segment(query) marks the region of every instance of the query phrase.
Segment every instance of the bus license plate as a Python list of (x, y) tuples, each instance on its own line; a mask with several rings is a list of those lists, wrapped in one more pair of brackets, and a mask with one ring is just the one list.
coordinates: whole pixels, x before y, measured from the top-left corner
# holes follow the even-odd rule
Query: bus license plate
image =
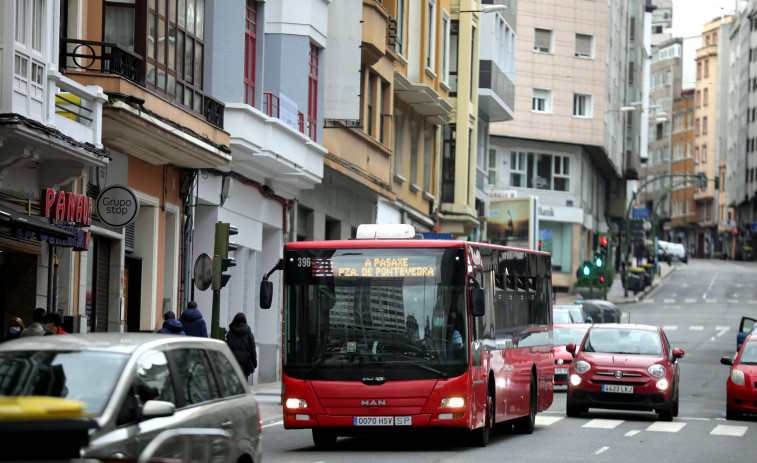
[(412, 423), (412, 418), (409, 416), (379, 416), (377, 417), (354, 417), (354, 426), (410, 426)]
[(606, 384), (602, 386), (603, 393), (604, 392), (627, 393), (633, 393), (633, 386), (621, 385), (614, 385)]

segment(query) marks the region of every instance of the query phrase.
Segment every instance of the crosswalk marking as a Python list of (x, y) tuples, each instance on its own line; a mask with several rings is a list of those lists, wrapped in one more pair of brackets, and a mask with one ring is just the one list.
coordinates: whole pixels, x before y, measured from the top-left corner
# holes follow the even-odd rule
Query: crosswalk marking
[(675, 303), (676, 300), (671, 298), (672, 299), (664, 299), (663, 302), (665, 304), (671, 304)]
[(655, 422), (646, 428), (647, 431), (664, 432), (677, 432), (681, 430), (686, 424), (685, 422)]
[(746, 426), (721, 425), (717, 425), (710, 433), (711, 435), (732, 436), (740, 437), (744, 435), (749, 428)]
[(664, 325), (663, 328), (663, 330), (668, 331), (674, 331), (678, 329), (678, 326), (676, 325)]
[(627, 437), (632, 437), (640, 433), (642, 431), (638, 430), (631, 430), (624, 435)]
[(739, 300), (737, 299), (727, 299), (727, 303), (731, 303), (735, 304), (739, 303)]
[(702, 326), (691, 326), (688, 328), (692, 331), (703, 331), (704, 327)]
[(716, 299), (706, 299), (706, 302), (709, 303), (716, 303), (719, 301)]
[(624, 420), (597, 419), (593, 419), (581, 427), (591, 428), (613, 429), (618, 426), (624, 422)]
[(697, 301), (697, 299), (692, 298), (688, 298), (683, 301), (686, 303), (696, 303)]
[(535, 424), (538, 426), (548, 426), (563, 419), (565, 417), (563, 416), (551, 416), (549, 417), (537, 415), (536, 418)]

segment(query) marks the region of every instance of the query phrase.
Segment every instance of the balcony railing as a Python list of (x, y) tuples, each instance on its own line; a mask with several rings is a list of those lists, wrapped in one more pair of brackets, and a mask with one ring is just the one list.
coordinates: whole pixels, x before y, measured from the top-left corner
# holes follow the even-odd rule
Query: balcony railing
[[(118, 75), (142, 87), (147, 88), (145, 81), (145, 66), (143, 57), (116, 43), (102, 42), (60, 38), (60, 70), (98, 73)], [(194, 101), (183, 101), (182, 96), (171, 96), (153, 87), (149, 91), (154, 91), (185, 108), (202, 115), (208, 123), (223, 129), (224, 107), (223, 103), (193, 88)]]
[(508, 75), (503, 72), (492, 60), (481, 60), (479, 71), (479, 88), (486, 89), (490, 89), (507, 105), (512, 109), (514, 106), (515, 85)]
[(397, 33), (397, 20), (390, 13), (386, 23), (386, 43), (388, 47), (392, 50), (396, 52), (401, 52), (401, 38), (398, 38)]
[[(263, 113), (270, 117), (285, 120), (281, 118), (280, 97), (272, 92), (263, 92)], [(306, 134), (305, 128), (305, 116), (300, 110), (297, 113), (297, 122), (296, 120), (297, 130), (301, 133)], [(309, 134), (310, 138), (314, 140), (314, 134)]]

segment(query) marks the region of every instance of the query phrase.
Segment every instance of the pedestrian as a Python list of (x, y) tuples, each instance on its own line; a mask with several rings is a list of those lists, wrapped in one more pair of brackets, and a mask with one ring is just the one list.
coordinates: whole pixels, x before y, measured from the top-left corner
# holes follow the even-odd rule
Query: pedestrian
[(251, 376), (257, 367), (257, 357), (255, 340), (251, 329), (247, 323), (245, 313), (239, 312), (234, 317), (230, 325), (226, 336), (226, 340), (229, 346), (248, 380), (251, 384)]
[(37, 308), (33, 311), (32, 318), (32, 323), (21, 332), (21, 337), (32, 336), (41, 336), (45, 334), (45, 330), (44, 319), (47, 313), (44, 308)]
[(163, 316), (164, 321), (162, 327), (156, 333), (186, 335), (183, 329), (183, 326), (181, 322), (175, 318), (175, 315), (173, 311), (167, 311)]
[(190, 301), (187, 306), (187, 309), (181, 314), (180, 321), (183, 326), (185, 334), (191, 336), (208, 337), (206, 324), (201, 312), (197, 308), (197, 303), (194, 301)]
[(18, 338), (20, 337), (21, 333), (24, 329), (24, 325), (22, 319), (18, 317), (14, 317), (10, 320), (8, 329), (2, 341), (7, 341)]
[(46, 335), (55, 335), (70, 334), (61, 328), (62, 320), (61, 316), (56, 312), (51, 312), (46, 314), (44, 318)]

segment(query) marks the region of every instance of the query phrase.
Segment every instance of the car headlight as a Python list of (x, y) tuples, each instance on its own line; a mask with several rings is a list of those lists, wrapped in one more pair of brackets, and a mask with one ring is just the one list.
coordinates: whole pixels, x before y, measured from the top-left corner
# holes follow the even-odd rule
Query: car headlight
[(732, 383), (736, 385), (743, 386), (745, 385), (745, 376), (743, 371), (741, 370), (736, 369), (732, 369), (731, 374), (731, 379)]
[(307, 408), (307, 404), (306, 400), (302, 399), (294, 398), (290, 398), (285, 401), (285, 407), (290, 409)]
[(660, 378), (666, 375), (666, 370), (664, 366), (657, 364), (654, 365), (650, 366), (648, 369), (649, 374), (653, 376), (653, 377)]
[(587, 362), (582, 360), (575, 363), (575, 371), (580, 374), (582, 374), (588, 371), (591, 367), (591, 365)]
[(665, 390), (668, 388), (669, 384), (667, 380), (668, 379), (660, 379), (656, 384), (657, 388), (664, 391)]

